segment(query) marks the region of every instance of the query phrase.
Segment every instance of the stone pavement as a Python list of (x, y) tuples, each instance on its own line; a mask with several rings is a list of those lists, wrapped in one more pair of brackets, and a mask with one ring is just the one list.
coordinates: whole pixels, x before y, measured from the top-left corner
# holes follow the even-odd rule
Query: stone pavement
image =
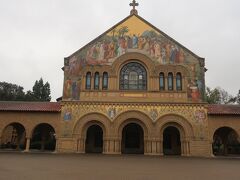
[(206, 180), (210, 179), (215, 180), (240, 180), (240, 158), (234, 158), (230, 157), (226, 158), (199, 158), (177, 157), (162, 157), (154, 156), (132, 155), (116, 155), (74, 154), (35, 153), (0, 152), (0, 180), (86, 180), (164, 180)]

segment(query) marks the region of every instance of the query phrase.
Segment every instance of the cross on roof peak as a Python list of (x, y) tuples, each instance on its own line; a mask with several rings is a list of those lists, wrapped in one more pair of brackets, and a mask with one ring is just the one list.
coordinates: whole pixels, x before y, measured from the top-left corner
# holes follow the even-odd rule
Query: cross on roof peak
[(138, 12), (135, 7), (139, 5), (140, 4), (135, 1), (137, 0), (133, 0), (132, 3), (128, 4), (133, 7), (133, 8), (130, 13), (132, 14), (130, 15), (134, 14), (138, 14)]

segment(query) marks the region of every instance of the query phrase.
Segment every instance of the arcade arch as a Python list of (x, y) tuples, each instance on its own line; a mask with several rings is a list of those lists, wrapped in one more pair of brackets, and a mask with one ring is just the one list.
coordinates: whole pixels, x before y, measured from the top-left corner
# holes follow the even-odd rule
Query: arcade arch
[(44, 150), (50, 151), (54, 151), (56, 146), (56, 132), (55, 130), (50, 124), (46, 123), (42, 123), (37, 125), (36, 125), (32, 132), (31, 138), (30, 149), (33, 150), (33, 149), (37, 150), (46, 151)]
[(239, 136), (235, 130), (233, 128), (224, 126), (226, 127), (221, 127), (215, 130), (214, 134), (213, 135), (213, 139), (212, 150), (214, 155), (223, 155), (236, 154), (240, 154), (240, 147)]
[(8, 124), (4, 129), (2, 133), (1, 140), (1, 148), (4, 149), (20, 150), (24, 150), (25, 148), (26, 128), (25, 130), (25, 128), (22, 124), (17, 122), (13, 122), (13, 123)]
[(98, 113), (91, 113), (93, 114), (88, 114), (80, 118), (75, 125), (73, 129), (73, 136), (77, 141), (77, 152), (86, 153), (104, 153), (105, 151), (105, 140), (109, 133), (110, 125), (110, 121), (105, 115)]
[(185, 156), (190, 155), (190, 140), (193, 136), (193, 129), (191, 124), (184, 118), (178, 115), (171, 114), (173, 115), (167, 115), (159, 118), (157, 122), (156, 123), (158, 130), (159, 128), (158, 132), (160, 132), (160, 154), (167, 155), (181, 155)]

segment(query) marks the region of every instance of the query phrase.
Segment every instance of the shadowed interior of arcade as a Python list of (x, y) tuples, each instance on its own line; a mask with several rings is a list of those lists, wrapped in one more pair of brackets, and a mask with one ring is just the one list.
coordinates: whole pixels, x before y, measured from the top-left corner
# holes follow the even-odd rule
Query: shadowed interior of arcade
[(55, 131), (53, 127), (51, 125), (43, 123), (36, 126), (33, 131), (30, 147), (31, 150), (49, 151), (53, 151), (55, 150), (56, 142), (55, 135)]
[(165, 129), (164, 128), (163, 137), (163, 151), (164, 155), (181, 155), (181, 145), (180, 134), (179, 130), (176, 127), (170, 126)]
[(213, 144), (212, 146), (213, 150), (213, 154), (217, 156), (220, 155), (236, 155), (236, 154), (240, 155), (240, 144), (238, 134), (237, 135), (236, 131), (231, 128), (227, 127), (221, 127), (215, 131), (213, 138)]
[(135, 123), (129, 123), (123, 128), (122, 133), (122, 137), (121, 150), (122, 154), (144, 154), (144, 132), (141, 126)]
[(19, 123), (12, 123), (5, 127), (5, 129), (3, 131), (2, 136), (1, 149), (18, 150), (24, 150), (25, 148), (25, 142), (26, 132), (24, 126)]
[(88, 153), (103, 153), (103, 132), (102, 128), (98, 125), (94, 125), (90, 126), (87, 130), (85, 145), (85, 152)]

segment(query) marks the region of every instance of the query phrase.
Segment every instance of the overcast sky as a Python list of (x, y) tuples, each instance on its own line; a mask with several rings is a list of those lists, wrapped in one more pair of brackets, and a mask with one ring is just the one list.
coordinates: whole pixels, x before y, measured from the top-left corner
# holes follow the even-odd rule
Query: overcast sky
[[(52, 94), (52, 101), (61, 96), (62, 96), (63, 74), (61, 67), (63, 66), (64, 58), (70, 55), (114, 25), (130, 14), (129, 0), (0, 0), (0, 81), (4, 81), (17, 84), (23, 86), (25, 91), (30, 90), (36, 80), (42, 78), (50, 83)], [(240, 88), (240, 0), (138, 0), (140, 5), (138, 8), (139, 15), (192, 51), (199, 56), (205, 58), (207, 71), (206, 76), (206, 85), (213, 88), (219, 86), (223, 88), (235, 96)]]

